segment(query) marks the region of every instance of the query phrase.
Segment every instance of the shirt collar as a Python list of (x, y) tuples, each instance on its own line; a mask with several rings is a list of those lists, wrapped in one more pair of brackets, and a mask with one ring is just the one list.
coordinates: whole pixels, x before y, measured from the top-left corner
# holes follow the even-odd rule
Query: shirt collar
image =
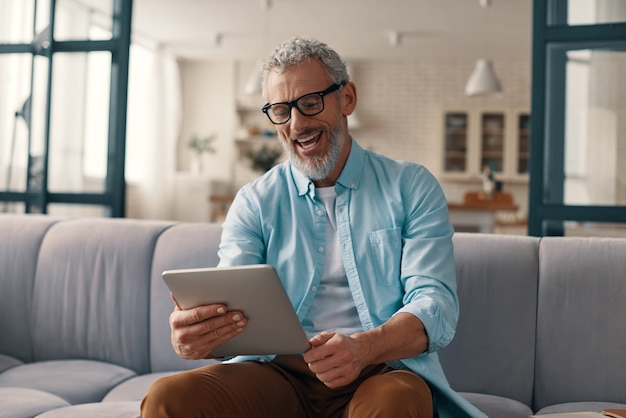
[[(364, 149), (354, 140), (350, 136), (351, 144), (351, 150), (345, 165), (336, 183), (346, 188), (353, 189), (357, 189), (359, 185), (364, 165), (365, 155)], [(306, 176), (296, 169), (290, 164), (293, 180), (300, 196), (310, 193), (313, 195), (315, 187), (312, 181)]]

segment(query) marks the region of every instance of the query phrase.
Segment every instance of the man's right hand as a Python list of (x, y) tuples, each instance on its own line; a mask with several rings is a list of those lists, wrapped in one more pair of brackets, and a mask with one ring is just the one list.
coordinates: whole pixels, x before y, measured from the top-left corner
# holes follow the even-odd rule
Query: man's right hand
[(226, 306), (222, 304), (217, 304), (201, 306), (187, 310), (183, 310), (172, 295), (176, 307), (170, 316), (171, 342), (175, 352), (183, 359), (203, 359), (214, 358), (211, 353), (214, 348), (242, 332), (247, 324), (247, 320), (240, 311), (227, 311)]

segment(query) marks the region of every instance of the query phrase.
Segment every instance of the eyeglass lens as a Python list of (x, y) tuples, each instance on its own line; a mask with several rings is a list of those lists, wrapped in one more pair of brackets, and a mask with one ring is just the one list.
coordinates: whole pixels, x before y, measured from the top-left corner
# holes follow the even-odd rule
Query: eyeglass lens
[(324, 104), (323, 97), (317, 93), (311, 93), (300, 98), (292, 104), (290, 103), (282, 103), (271, 105), (268, 110), (268, 115), (273, 122), (279, 124), (287, 122), (291, 115), (291, 109), (294, 105), (303, 115), (312, 116), (321, 113), (324, 108)]

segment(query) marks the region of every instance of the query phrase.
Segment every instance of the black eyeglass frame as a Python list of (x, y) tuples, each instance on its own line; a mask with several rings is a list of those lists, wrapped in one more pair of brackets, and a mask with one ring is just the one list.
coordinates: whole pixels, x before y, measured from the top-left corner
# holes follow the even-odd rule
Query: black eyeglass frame
[[(273, 124), (278, 125), (286, 124), (291, 118), (291, 113), (294, 106), (303, 116), (313, 116), (319, 114), (325, 110), (324, 96), (338, 90), (347, 83), (343, 80), (342, 82), (333, 84), (323, 91), (308, 93), (299, 97), (292, 101), (288, 102), (284, 102), (268, 103), (263, 106), (262, 112), (266, 114), (268, 118)], [(320, 110), (313, 113), (306, 113), (298, 106), (297, 102), (303, 98), (312, 95), (319, 95), (322, 101), (322, 106)], [(269, 114), (269, 110), (276, 105), (288, 105), (289, 117), (283, 122), (274, 122)]]

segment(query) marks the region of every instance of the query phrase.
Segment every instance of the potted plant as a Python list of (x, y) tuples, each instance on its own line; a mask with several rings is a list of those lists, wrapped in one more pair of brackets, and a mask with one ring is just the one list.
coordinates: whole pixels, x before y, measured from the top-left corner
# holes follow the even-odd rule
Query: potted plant
[(214, 134), (201, 138), (197, 134), (193, 134), (191, 138), (187, 144), (188, 148), (192, 151), (193, 155), (191, 163), (191, 173), (198, 174), (202, 172), (202, 159), (204, 154), (212, 154), (216, 152), (216, 149), (214, 148), (213, 143), (216, 139), (216, 135)]
[(257, 171), (266, 172), (274, 166), (282, 154), (282, 149), (272, 146), (264, 145), (258, 148), (249, 149), (245, 155), (250, 161), (251, 168)]

